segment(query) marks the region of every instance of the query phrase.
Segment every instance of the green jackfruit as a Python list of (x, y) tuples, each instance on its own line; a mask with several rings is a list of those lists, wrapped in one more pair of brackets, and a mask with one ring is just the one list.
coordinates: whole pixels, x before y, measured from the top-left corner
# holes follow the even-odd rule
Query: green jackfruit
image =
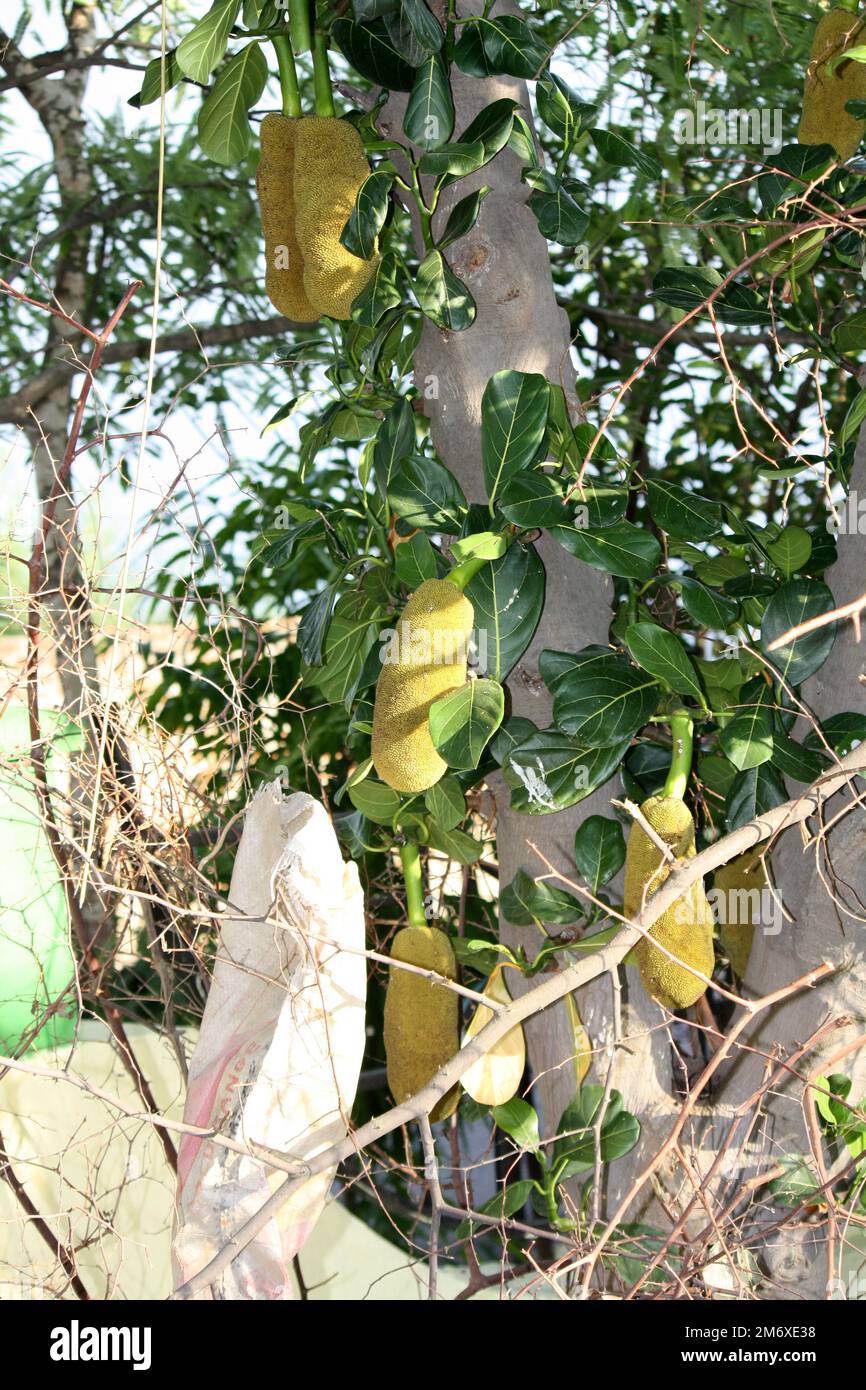
[[(389, 1087), (396, 1103), (403, 1102), (429, 1082), (437, 1070), (459, 1051), (459, 1000), (456, 992), (409, 971), (391, 967), (384, 1008), (384, 1039)], [(435, 972), (455, 981), (457, 973), (455, 956), (447, 935), (435, 926), (409, 926), (397, 932), (391, 947), (391, 958)], [(437, 1104), (431, 1113), (430, 1120), (442, 1120), (454, 1112), (459, 1099), (459, 1087), (454, 1086)]]
[(431, 579), (424, 581), (408, 600), (380, 673), (376, 689), (371, 754), (379, 778), (398, 792), (415, 793), (426, 790), (441, 778), (447, 766), (433, 745), (427, 722), (430, 705), (438, 698), (466, 684), (467, 641), (475, 619), (471, 603), (450, 580)]
[(294, 175), (295, 135), (298, 121), (272, 112), (265, 116), (260, 131), (261, 157), (256, 176), (256, 181), (265, 243), (266, 293), (276, 309), (297, 322), (316, 322), (321, 312), (310, 303), (304, 287), (303, 263), (295, 228)]
[(714, 876), (716, 918), (719, 928), (720, 941), (735, 973), (741, 980), (745, 976), (753, 942), (755, 925), (760, 919), (760, 895), (767, 882), (765, 869), (761, 859), (764, 846), (759, 846), (718, 869)]
[(378, 255), (367, 261), (356, 257), (341, 245), (340, 236), (353, 209), (358, 191), (370, 172), (360, 135), (353, 125), (339, 118), (311, 116), (297, 120), (295, 135), (294, 190), (296, 232), (303, 259), (304, 284), (309, 301), (322, 313), (339, 320), (348, 320), (353, 302), (366, 286), (378, 261)]
[(843, 62), (830, 73), (826, 63), (863, 41), (861, 17), (846, 10), (835, 8), (821, 17), (815, 32), (806, 77), (802, 115), (798, 133), (798, 143), (806, 145), (831, 144), (843, 161), (851, 158), (857, 150), (866, 129), (866, 123), (857, 119), (845, 110), (845, 103), (853, 99), (866, 100), (866, 66), (855, 61)]
[[(651, 942), (643, 937), (634, 949), (633, 958), (639, 968), (643, 985), (651, 995), (666, 1007), (682, 1009), (695, 1002), (705, 991), (706, 985), (651, 944), (655, 940), (683, 961), (709, 976), (714, 964), (712, 912), (701, 881), (690, 887), (650, 928)], [(645, 801), (640, 811), (675, 856), (675, 865), (663, 861), (662, 853), (637, 822), (630, 829), (625, 864), (624, 914), (631, 918), (640, 912), (646, 887), (647, 901), (676, 867), (695, 855), (694, 823), (687, 806), (680, 798), (654, 796)]]

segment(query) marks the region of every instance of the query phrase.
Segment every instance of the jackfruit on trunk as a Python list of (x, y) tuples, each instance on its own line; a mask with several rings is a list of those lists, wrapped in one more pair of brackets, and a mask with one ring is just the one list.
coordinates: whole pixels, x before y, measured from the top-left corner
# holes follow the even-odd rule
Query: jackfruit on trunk
[[(440, 984), (408, 971), (391, 967), (384, 1008), (384, 1041), (386, 1053), (388, 1083), (395, 1102), (402, 1103), (429, 1082), (437, 1070), (459, 1051), (459, 1002), (457, 993)], [(409, 926), (398, 931), (391, 946), (391, 958), (433, 971), (448, 979), (455, 980), (457, 973), (455, 956), (447, 935), (437, 927)], [(459, 1089), (456, 1085), (435, 1105), (430, 1120), (442, 1120), (454, 1112), (459, 1099)]]
[(851, 158), (857, 150), (866, 129), (866, 123), (857, 119), (845, 110), (846, 103), (851, 99), (866, 100), (866, 66), (855, 61), (844, 62), (830, 72), (827, 67), (828, 62), (864, 40), (860, 16), (836, 7), (821, 17), (816, 29), (806, 75), (802, 115), (798, 133), (798, 143), (806, 145), (831, 144), (843, 161)]
[(295, 227), (294, 169), (297, 120), (271, 112), (263, 118), (260, 134), (261, 157), (256, 176), (256, 182), (265, 243), (265, 290), (275, 308), (293, 320), (306, 323), (318, 321), (321, 312), (309, 301), (304, 285), (304, 267)]
[(422, 583), (406, 604), (378, 680), (375, 697), (371, 751), (376, 773), (388, 785), (399, 792), (416, 793), (428, 789), (442, 777), (447, 766), (432, 742), (428, 726), (428, 712), (433, 701), (465, 685), (467, 644), (474, 620), (472, 604), (450, 580), (429, 579)]
[[(492, 1106), (503, 1104), (513, 1098), (519, 1088), (525, 1067), (526, 1051), (523, 1028), (519, 1023), (466, 1071), (461, 1079), (462, 1086), (477, 1103)], [(504, 976), (504, 967), (500, 965), (494, 969), (484, 989), (484, 994), (500, 1004), (506, 1005), (512, 1001)], [(494, 1016), (493, 1011), (479, 1003), (465, 1033), (464, 1044), (471, 1041)]]
[[(650, 994), (666, 1007), (682, 1009), (697, 1001), (705, 993), (706, 985), (682, 965), (678, 965), (652, 943), (657, 942), (687, 964), (710, 977), (714, 964), (712, 912), (701, 882), (697, 882), (650, 927), (650, 941), (643, 937), (632, 952), (644, 986)], [(640, 811), (675, 857), (673, 866), (636, 821), (630, 830), (625, 863), (624, 914), (632, 918), (640, 913), (645, 893), (647, 901), (676, 867), (695, 855), (694, 823), (687, 806), (679, 797), (653, 796), (643, 803)]]
[(741, 979), (745, 976), (753, 942), (755, 926), (760, 919), (760, 895), (767, 881), (765, 869), (761, 857), (763, 845), (733, 860), (716, 871), (714, 878), (716, 917), (721, 945), (728, 957), (735, 974)]
[(370, 171), (359, 133), (351, 124), (337, 117), (309, 116), (296, 122), (294, 176), (295, 227), (303, 261), (304, 286), (309, 300), (320, 313), (341, 320), (348, 320), (353, 302), (366, 286), (378, 260), (378, 255), (367, 261), (356, 257), (341, 245), (340, 236), (354, 206), (357, 193)]

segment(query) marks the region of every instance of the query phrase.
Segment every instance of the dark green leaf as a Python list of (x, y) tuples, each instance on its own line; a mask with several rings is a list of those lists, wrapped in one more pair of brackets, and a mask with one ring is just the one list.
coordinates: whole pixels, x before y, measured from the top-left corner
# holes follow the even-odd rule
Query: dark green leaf
[(663, 480), (650, 480), (647, 485), (649, 506), (654, 519), (660, 527), (670, 535), (692, 541), (709, 540), (722, 530), (722, 517), (720, 507), (676, 485)]
[(509, 885), (502, 890), (500, 900), (500, 909), (506, 920), (514, 926), (529, 926), (540, 924), (563, 926), (575, 923), (585, 915), (582, 905), (572, 894), (554, 887), (545, 881), (536, 882), (527, 872), (521, 869), (517, 872)]
[(384, 784), (371, 778), (349, 787), (348, 796), (353, 806), (375, 824), (390, 825), (400, 808), (401, 800), (400, 794)]
[(410, 90), (414, 81), (415, 69), (407, 63), (393, 43), (382, 20), (378, 19), (369, 24), (361, 24), (345, 19), (338, 19), (332, 26), (331, 32), (335, 42), (350, 64), (364, 77), (375, 84), (394, 90)]
[(483, 846), (471, 836), (457, 829), (447, 830), (434, 823), (430, 828), (430, 845), (457, 863), (464, 865), (475, 863), (481, 855)]
[(658, 160), (646, 151), (637, 147), (615, 132), (598, 128), (591, 128), (589, 134), (603, 160), (617, 167), (631, 167), (648, 178), (661, 179), (663, 171)]
[(484, 475), (489, 500), (492, 504), (498, 491), (510, 477), (536, 460), (545, 437), (549, 397), (548, 383), (542, 375), (505, 369), (491, 377), (483, 393), (481, 409), (481, 446)]
[[(834, 752), (841, 757), (846, 755), (861, 742), (866, 741), (866, 716), (857, 712), (848, 711), (831, 716), (823, 721), (821, 727), (825, 739)], [(813, 731), (804, 738), (804, 746), (815, 751), (819, 751), (824, 747), (817, 733)]]
[(539, 229), (545, 238), (565, 246), (576, 246), (582, 242), (589, 223), (589, 215), (578, 202), (576, 196), (581, 187), (573, 180), (555, 177), (550, 170), (533, 171), (532, 183), (533, 191), (526, 202), (538, 222)]
[(451, 767), (464, 770), (473, 770), (477, 767), (485, 747), (500, 724), (504, 713), (504, 690), (498, 682), (488, 679), (471, 679), (461, 688), (434, 701), (429, 711), (429, 728), (433, 743), (439, 753)]
[[(162, 84), (162, 59), (158, 57), (147, 63), (140, 91), (128, 101), (128, 105), (138, 109), (160, 99)], [(171, 49), (165, 53), (165, 91), (167, 92), (180, 83), (184, 75), (177, 61), (175, 50)]]
[(813, 751), (804, 747), (786, 735), (775, 732), (773, 738), (773, 747), (772, 762), (784, 775), (802, 783), (810, 784), (822, 774), (826, 764), (826, 760)]
[(737, 714), (720, 732), (719, 743), (728, 760), (741, 772), (760, 766), (772, 759), (774, 746), (771, 711), (762, 701)]
[[(814, 617), (832, 610), (835, 606), (833, 595), (827, 586), (818, 580), (798, 577), (783, 585), (770, 600), (765, 610), (761, 627), (761, 649), (766, 654), (771, 643), (790, 629)], [(829, 623), (768, 654), (768, 659), (789, 684), (798, 685), (820, 668), (832, 648), (836, 632), (836, 623)]]
[(457, 827), (466, 815), (465, 796), (456, 778), (446, 774), (425, 793), (425, 806), (435, 822), (444, 831), (450, 831)]
[(575, 668), (557, 684), (553, 712), (557, 726), (580, 741), (586, 747), (599, 747), (622, 743), (645, 725), (655, 710), (660, 692), (656, 681), (617, 656), (612, 655), (602, 661)]
[(513, 524), (523, 529), (546, 528), (557, 523), (563, 515), (563, 496), (560, 484), (554, 476), (537, 472), (521, 471), (509, 478), (499, 496), (499, 507), (503, 515)]
[(537, 1152), (540, 1148), (540, 1136), (538, 1116), (532, 1106), (522, 1099), (516, 1097), (509, 1102), (492, 1108), (491, 1112), (497, 1125), (517, 1143), (519, 1147)]
[(545, 576), (543, 563), (533, 547), (513, 544), (502, 558), (484, 566), (466, 587), (465, 593), (473, 605), (479, 670), (494, 679), (504, 681), (529, 644), (538, 622), (544, 604)]
[(690, 695), (703, 704), (703, 693), (694, 667), (679, 638), (673, 633), (653, 623), (639, 622), (629, 626), (625, 634), (625, 641), (634, 660), (644, 669), (678, 693)]
[(466, 499), (459, 484), (450, 471), (433, 458), (416, 455), (400, 463), (400, 468), (392, 472), (388, 488), (388, 501), (393, 510), (410, 526), (431, 530), (444, 530), (453, 534), (460, 530), (462, 512), (466, 510)]
[(690, 616), (702, 627), (724, 631), (737, 619), (738, 607), (736, 602), (713, 591), (694, 579), (684, 577), (680, 582), (684, 607)]
[(549, 51), (532, 26), (516, 16), (498, 16), (478, 21), (482, 46), (492, 72), (530, 79), (538, 77), (548, 62)]
[(332, 608), (340, 586), (338, 582), (324, 586), (304, 611), (297, 631), (297, 643), (303, 657), (311, 666), (319, 666), (322, 660), (322, 647), (330, 620)]
[(758, 766), (740, 772), (734, 781), (728, 794), (726, 805), (726, 823), (729, 831), (735, 830), (786, 800), (787, 792), (783, 781), (770, 762), (766, 762)]
[(460, 135), (460, 143), (472, 145), (480, 142), (483, 152), (483, 163), (489, 162), (508, 142), (511, 133), (518, 104), (512, 98), (501, 98), (484, 107)]
[(548, 70), (536, 85), (536, 99), (540, 118), (568, 147), (573, 141), (583, 121), (594, 119), (598, 106), (579, 100), (561, 77)]
[(388, 214), (390, 194), (395, 175), (382, 171), (376, 171), (369, 174), (358, 191), (353, 209), (344, 227), (340, 237), (341, 244), (355, 256), (363, 260), (370, 260), (375, 252), (378, 238)]
[(395, 551), (395, 568), (397, 577), (413, 591), (425, 580), (437, 577), (436, 555), (428, 538), (422, 531), (416, 531), (410, 539), (399, 544)]
[(506, 783), (511, 789), (511, 807), (517, 812), (530, 815), (548, 814), (576, 804), (609, 779), (620, 765), (628, 743), (597, 749), (588, 749), (579, 742), (557, 729), (546, 729), (532, 734), (510, 753), (502, 769)]
[(482, 141), (478, 140), (470, 143), (452, 142), (439, 149), (428, 150), (420, 157), (419, 168), (422, 175), (463, 177), (478, 170), (485, 163), (484, 148)]
[(382, 421), (376, 437), (373, 452), (373, 469), (378, 486), (383, 496), (387, 496), (392, 478), (413, 455), (416, 443), (416, 434), (413, 409), (407, 397), (401, 397), (389, 410)]
[(619, 576), (646, 580), (653, 576), (661, 556), (661, 547), (653, 534), (626, 521), (601, 529), (588, 529), (574, 525), (561, 525), (550, 528), (550, 534), (570, 553), (594, 567)]
[(418, 69), (405, 111), (403, 126), (406, 137), (425, 150), (436, 149), (447, 141), (452, 133), (454, 122), (454, 109), (446, 64), (440, 54), (434, 52)]
[(489, 186), (485, 185), (479, 189), (458, 201), (452, 209), (443, 232), (437, 240), (437, 248), (442, 251), (469, 232), (476, 223), (482, 200), (489, 191)]
[(183, 74), (201, 84), (206, 83), (210, 74), (220, 63), (225, 53), (230, 32), (240, 7), (240, 0), (216, 0), (209, 12), (190, 29), (178, 45), (175, 54), (177, 64)]
[(469, 326), (474, 320), (476, 312), (475, 302), (465, 285), (454, 274), (439, 250), (429, 252), (419, 266), (414, 288), (419, 305), (428, 318), (439, 327), (451, 332), (461, 331)]
[(203, 152), (211, 159), (223, 165), (238, 165), (247, 154), (252, 139), (248, 112), (262, 94), (268, 75), (267, 62), (258, 43), (250, 43), (224, 66), (200, 109), (198, 119), (198, 139)]
[(351, 314), (353, 320), (362, 325), (370, 327), (375, 326), (387, 311), (401, 303), (401, 295), (397, 283), (399, 264), (395, 256), (389, 252), (378, 262), (365, 288), (353, 304)]
[(621, 826), (615, 819), (599, 815), (594, 815), (587, 818), (575, 833), (574, 856), (577, 867), (591, 892), (596, 895), (600, 887), (615, 877), (624, 864), (626, 847)]

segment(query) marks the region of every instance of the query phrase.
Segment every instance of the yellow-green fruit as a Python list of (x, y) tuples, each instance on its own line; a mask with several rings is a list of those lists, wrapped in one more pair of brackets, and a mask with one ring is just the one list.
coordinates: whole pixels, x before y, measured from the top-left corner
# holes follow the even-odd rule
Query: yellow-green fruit
[[(415, 973), (391, 967), (384, 1009), (384, 1039), (389, 1087), (396, 1102), (402, 1103), (429, 1082), (438, 1069), (455, 1055), (459, 1048), (459, 1001), (456, 992)], [(409, 926), (397, 932), (391, 947), (391, 958), (433, 971), (448, 979), (456, 980), (456, 961), (448, 936), (437, 927)], [(437, 1104), (431, 1113), (431, 1120), (444, 1119), (455, 1110), (459, 1097), (459, 1088), (455, 1085)]]
[(371, 754), (379, 778), (395, 790), (408, 793), (422, 792), (440, 780), (447, 766), (434, 747), (428, 727), (428, 711), (434, 700), (466, 684), (467, 641), (475, 619), (471, 603), (451, 581), (434, 579), (423, 582), (408, 601), (385, 656), (376, 689)]
[(576, 1088), (581, 1086), (590, 1068), (592, 1057), (592, 1048), (591, 1041), (579, 1014), (574, 996), (567, 994), (565, 1001), (570, 1019), (574, 1043), (573, 1061), (575, 1069)]
[[(480, 1104), (493, 1106), (503, 1104), (512, 1099), (520, 1086), (526, 1062), (526, 1048), (522, 1026), (518, 1024), (466, 1071), (461, 1079), (461, 1084), (470, 1096)], [(503, 966), (496, 966), (484, 988), (484, 995), (505, 1006), (512, 1001), (505, 980)], [(494, 1016), (493, 1011), (479, 1003), (465, 1033), (464, 1044), (472, 1039)]]
[(856, 152), (866, 128), (866, 124), (845, 111), (845, 103), (853, 99), (866, 100), (866, 66), (855, 61), (844, 62), (830, 72), (827, 67), (828, 62), (864, 40), (859, 28), (860, 16), (837, 7), (821, 17), (815, 32), (806, 77), (802, 115), (798, 133), (798, 142), (806, 145), (831, 144), (842, 160), (847, 160)]
[(761, 859), (762, 846), (737, 858), (717, 870), (714, 877), (714, 901), (721, 944), (737, 976), (741, 978), (745, 976), (752, 947), (755, 925), (760, 919), (761, 893), (767, 881), (764, 865)]
[(378, 260), (378, 255), (367, 261), (356, 257), (341, 245), (340, 236), (354, 206), (357, 193), (370, 171), (359, 133), (352, 125), (339, 118), (312, 116), (297, 120), (295, 136), (294, 193), (297, 238), (303, 258), (305, 290), (310, 301), (322, 313), (341, 320), (349, 319), (352, 304), (367, 284)]
[[(701, 881), (691, 885), (682, 898), (677, 900), (650, 928), (651, 941), (642, 938), (634, 950), (644, 988), (660, 1003), (670, 1009), (684, 1009), (695, 1003), (705, 992), (707, 985), (685, 966), (691, 966), (705, 976), (711, 976), (714, 965), (713, 930), (713, 914)], [(652, 942), (663, 946), (685, 964), (677, 964)], [(687, 856), (676, 862), (676, 868), (687, 861)]]
[(320, 311), (309, 302), (304, 285), (303, 261), (295, 230), (294, 171), (296, 120), (272, 112), (264, 117), (260, 131), (261, 155), (256, 180), (265, 243), (266, 293), (277, 310), (297, 322), (315, 322), (320, 316)]
[[(664, 882), (670, 871), (669, 862), (664, 864), (662, 853), (638, 823), (634, 822), (628, 836), (624, 881), (624, 915), (634, 917), (641, 910), (645, 885), (649, 885), (648, 896)], [(689, 809), (681, 799), (676, 797), (652, 796), (639, 808), (649, 824), (677, 858), (694, 854), (694, 823)]]

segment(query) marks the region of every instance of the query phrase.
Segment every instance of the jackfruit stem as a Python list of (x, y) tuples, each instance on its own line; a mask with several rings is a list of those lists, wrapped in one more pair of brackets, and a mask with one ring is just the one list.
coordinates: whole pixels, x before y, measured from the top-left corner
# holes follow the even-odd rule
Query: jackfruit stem
[(302, 116), (298, 79), (291, 43), (288, 35), (281, 35), (272, 39), (277, 58), (283, 103), (282, 114), (287, 117), (298, 118)]
[(292, 45), (295, 55), (299, 55), (312, 49), (312, 33), (310, 17), (310, 0), (289, 0), (289, 15), (292, 38)]
[(407, 909), (407, 919), (410, 926), (427, 926), (427, 919), (424, 907), (424, 897), (422, 871), (419, 848), (416, 844), (408, 843), (400, 847), (400, 857), (406, 891)]
[(693, 751), (693, 721), (687, 713), (681, 711), (672, 715), (670, 719), (673, 751), (670, 769), (664, 786), (663, 795), (667, 797), (674, 797), (683, 800), (691, 770)]
[(471, 556), (450, 571), (444, 576), (462, 592), (466, 586), (485, 565), (490, 563), (489, 559), (476, 556)]
[(334, 117), (336, 113), (333, 97), (327, 52), (327, 40), (323, 31), (317, 29), (313, 39), (313, 72), (316, 115), (320, 117)]

